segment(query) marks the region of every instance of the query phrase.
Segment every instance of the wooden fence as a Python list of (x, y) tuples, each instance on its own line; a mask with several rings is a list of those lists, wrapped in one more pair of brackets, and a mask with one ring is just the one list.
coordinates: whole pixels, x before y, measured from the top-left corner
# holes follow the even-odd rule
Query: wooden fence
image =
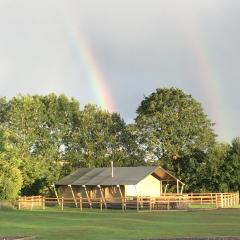
[(20, 196), (17, 198), (18, 208), (19, 209), (31, 209), (36, 208), (43, 207), (44, 203), (44, 198), (41, 196)]
[(140, 197), (132, 196), (132, 197), (104, 199), (100, 198), (94, 199), (78, 197), (76, 198), (66, 198), (62, 197), (58, 198), (53, 198), (38, 196), (24, 197), (20, 197), (17, 199), (18, 205), (18, 209), (27, 209), (40, 208), (45, 209), (46, 206), (50, 206), (54, 205), (58, 206), (63, 210), (65, 206), (73, 206), (79, 208), (82, 212), (83, 208), (97, 208), (101, 210), (101, 212), (103, 208), (120, 208), (123, 210), (136, 209), (134, 210), (141, 211), (145, 210), (149, 211), (160, 210), (164, 210), (187, 209), (192, 207), (199, 208), (225, 208), (232, 207), (239, 204), (239, 193), (192, 193), (179, 195), (173, 194), (167, 194), (163, 196), (157, 197)]
[(239, 204), (239, 193), (237, 192), (235, 193), (194, 193), (188, 194), (188, 200), (190, 204), (194, 205), (202, 205), (200, 206), (207, 205), (215, 205), (216, 208), (223, 208), (232, 207), (238, 204)]

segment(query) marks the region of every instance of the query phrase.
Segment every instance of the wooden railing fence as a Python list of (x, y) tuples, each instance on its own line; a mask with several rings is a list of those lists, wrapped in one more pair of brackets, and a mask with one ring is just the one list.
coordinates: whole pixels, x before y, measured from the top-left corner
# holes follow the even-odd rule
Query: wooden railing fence
[(232, 207), (239, 204), (239, 192), (234, 193), (192, 193), (179, 195), (169, 194), (165, 194), (164, 196), (156, 197), (148, 197), (150, 196), (143, 197), (139, 197), (133, 196), (122, 198), (114, 198), (104, 199), (100, 198), (94, 199), (78, 197), (74, 198), (63, 198), (65, 197), (53, 198), (40, 196), (20, 197), (17, 200), (18, 205), (18, 209), (26, 209), (41, 208), (45, 210), (46, 206), (57, 205), (63, 210), (65, 206), (74, 206), (79, 208), (82, 212), (83, 208), (99, 208), (102, 212), (103, 208), (122, 208), (122, 210), (132, 209), (136, 209), (137, 211), (146, 210), (148, 211), (161, 210), (188, 209), (190, 207), (201, 208), (205, 207), (212, 208), (227, 208)]

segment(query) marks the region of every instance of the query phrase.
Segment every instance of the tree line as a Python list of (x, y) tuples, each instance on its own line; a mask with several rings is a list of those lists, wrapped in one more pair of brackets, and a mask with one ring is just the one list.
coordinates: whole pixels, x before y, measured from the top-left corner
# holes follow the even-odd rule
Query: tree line
[(60, 95), (50, 94), (45, 96), (35, 95), (18, 95), (9, 100), (4, 97), (0, 97), (0, 199), (13, 199), (19, 194), (25, 195), (48, 194), (52, 192), (51, 185), (59, 178), (68, 174), (75, 169), (81, 167), (105, 167), (110, 165), (110, 161), (114, 161), (115, 166), (159, 165), (166, 169), (185, 182), (188, 191), (238, 191), (240, 187), (240, 138), (234, 138), (231, 144), (218, 143), (213, 129), (214, 125), (204, 112), (202, 106), (191, 96), (176, 88), (162, 88), (145, 97), (137, 109), (137, 115), (134, 122), (127, 125), (118, 113), (110, 113), (90, 104), (80, 108), (79, 102), (75, 99)]

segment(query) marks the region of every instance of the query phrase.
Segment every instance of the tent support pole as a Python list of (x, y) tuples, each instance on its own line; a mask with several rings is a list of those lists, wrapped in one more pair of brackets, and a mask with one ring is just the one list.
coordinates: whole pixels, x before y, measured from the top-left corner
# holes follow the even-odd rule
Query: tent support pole
[(162, 195), (163, 191), (163, 183), (164, 182), (160, 181), (160, 197)]
[(57, 199), (57, 201), (59, 205), (60, 207), (61, 205), (58, 195), (55, 185), (53, 184), (52, 186), (56, 197)]
[(120, 185), (117, 185), (118, 188), (120, 193), (121, 198), (123, 198), (123, 196)]
[(120, 185), (117, 185), (118, 188), (120, 193), (122, 206), (122, 210), (126, 209), (125, 208), (125, 200), (122, 193)]
[(182, 184), (181, 189), (181, 194), (182, 196), (184, 185), (185, 184)]
[(164, 190), (164, 195), (166, 195), (167, 189), (169, 184), (167, 183)]
[(72, 185), (69, 184), (68, 187), (70, 187), (71, 191), (74, 201), (76, 208), (78, 207), (76, 198), (73, 190)]
[(105, 208), (107, 208), (107, 204), (105, 199), (103, 193), (101, 186), (102, 185), (97, 185), (97, 186), (99, 189), (100, 190), (101, 198), (104, 204)]
[(89, 203), (90, 208), (92, 208), (92, 204), (89, 197), (86, 187), (86, 185), (82, 185), (85, 190), (86, 195)]

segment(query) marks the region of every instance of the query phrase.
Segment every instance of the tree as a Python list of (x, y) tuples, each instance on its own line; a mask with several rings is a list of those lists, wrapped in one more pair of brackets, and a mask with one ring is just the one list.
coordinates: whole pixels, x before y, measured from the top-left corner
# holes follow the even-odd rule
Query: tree
[(5, 97), (0, 97), (0, 124), (1, 124), (6, 121), (6, 115), (9, 109), (9, 104)]
[(15, 199), (17, 196), (22, 186), (22, 178), (20, 170), (15, 166), (14, 165), (12, 166), (7, 160), (3, 159), (5, 156), (2, 154), (0, 154), (0, 199)]
[(73, 99), (69, 99), (63, 95), (57, 96), (54, 93), (46, 96), (22, 96), (20, 95), (11, 99), (6, 105), (3, 98), (0, 102), (1, 110), (4, 114), (1, 125), (4, 131), (8, 133), (7, 141), (14, 147), (15, 154), (20, 161), (18, 168), (20, 170), (23, 181), (22, 194), (27, 195), (38, 194), (49, 186), (58, 179), (61, 174), (62, 167), (61, 163), (65, 156), (64, 146), (66, 145), (65, 141), (68, 135), (72, 130), (74, 122), (80, 111), (78, 102)]
[[(161, 88), (163, 89), (158, 89), (143, 100), (137, 110), (137, 116), (132, 127), (132, 131), (136, 138), (140, 151), (144, 153), (144, 159), (149, 162), (153, 160), (155, 164), (159, 164), (176, 174), (184, 179), (185, 175), (189, 172), (192, 174), (196, 173), (203, 156), (215, 142), (215, 135), (212, 127), (214, 124), (209, 120), (202, 107), (191, 95), (185, 94), (182, 90), (175, 88)], [(193, 169), (189, 169), (186, 165), (186, 163), (191, 163)]]
[(126, 125), (117, 113), (111, 113), (102, 110), (96, 106), (92, 105), (87, 105), (80, 114), (76, 128), (72, 131), (66, 146), (67, 158), (70, 162), (72, 169), (80, 166), (89, 167), (105, 167), (110, 165), (110, 161), (114, 161), (115, 166), (126, 166), (130, 164), (134, 164), (136, 160), (129, 150), (130, 143), (129, 140), (129, 136), (130, 132), (127, 131)]
[(50, 94), (46, 96), (40, 96), (40, 100), (44, 106), (44, 119), (42, 123), (42, 136), (36, 149), (36, 153), (44, 157), (45, 161), (46, 168), (44, 176), (36, 181), (37, 185), (43, 188), (47, 186), (49, 187), (53, 183), (61, 176), (69, 172), (65, 165), (66, 161), (72, 161), (66, 158), (69, 156), (67, 147), (72, 140), (71, 135), (78, 129), (80, 109), (79, 104), (77, 100), (73, 98), (69, 99), (64, 95), (57, 96), (54, 94)]
[(229, 144), (219, 143), (215, 143), (209, 150), (205, 155), (202, 163), (198, 171), (198, 176), (201, 181), (198, 182), (198, 186), (196, 188), (200, 191), (207, 192), (205, 191), (216, 192), (225, 192), (229, 191), (229, 183), (230, 182), (226, 181), (226, 177), (229, 173), (226, 172), (225, 169), (226, 162), (229, 157), (230, 146)]
[(219, 171), (223, 173), (223, 177), (224, 181), (228, 187), (227, 191), (240, 191), (240, 139), (239, 137), (234, 139), (233, 140), (229, 150), (228, 155), (224, 162), (222, 167)]
[[(12, 197), (8, 194), (12, 191), (14, 197), (21, 187), (22, 195), (34, 195), (49, 191), (51, 184), (64, 175), (75, 168), (83, 166), (88, 167), (102, 167), (109, 166), (112, 160), (116, 166), (125, 166), (142, 164), (140, 163), (136, 149), (137, 145), (132, 140), (133, 135), (119, 114), (115, 113), (110, 113), (92, 105), (87, 105), (81, 112), (78, 100), (70, 99), (63, 95), (57, 96), (53, 93), (46, 96), (30, 95), (23, 96), (19, 95), (8, 101), (4, 98), (0, 98), (0, 128), (2, 135), (0, 143), (0, 151), (1, 179), (3, 186), (9, 186), (3, 190), (0, 185), (1, 198), (7, 198)], [(12, 188), (16, 185), (16, 191)], [(7, 194), (7, 189), (11, 189)]]
[(30, 186), (34, 183), (35, 179), (43, 177), (45, 166), (44, 160), (41, 155), (35, 154), (41, 131), (44, 107), (37, 97), (31, 96), (18, 96), (13, 98), (9, 103), (9, 107), (3, 126), (6, 132), (8, 133), (6, 141), (14, 147), (15, 156), (19, 159), (19, 164), (18, 169), (20, 170), (23, 181), (23, 188), (26, 188)]
[(18, 168), (20, 162), (18, 158), (17, 158), (14, 150), (14, 146), (13, 146), (6, 141), (6, 134), (5, 134), (3, 129), (1, 127), (0, 132), (0, 200), (11, 199), (15, 199), (17, 196), (22, 186), (22, 178), (20, 170)]
[(205, 157), (205, 159), (199, 171), (199, 176), (201, 176), (201, 186), (198, 187), (203, 191), (228, 192), (239, 191), (240, 187), (240, 139), (238, 138), (233, 139), (231, 146), (230, 144), (216, 143), (208, 152)]

